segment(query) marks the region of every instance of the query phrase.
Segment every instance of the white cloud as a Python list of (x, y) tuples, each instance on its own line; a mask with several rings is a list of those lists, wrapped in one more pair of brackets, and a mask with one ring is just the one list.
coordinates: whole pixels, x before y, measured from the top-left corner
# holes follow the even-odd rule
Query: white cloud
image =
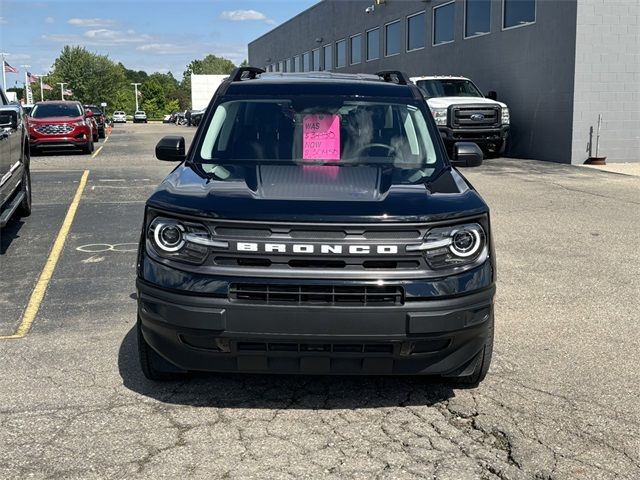
[(148, 42), (152, 41), (152, 36), (145, 34), (139, 34), (134, 31), (122, 31), (107, 29), (96, 29), (85, 31), (82, 35), (76, 34), (58, 34), (42, 35), (43, 39), (49, 41), (72, 44), (92, 46), (114, 46)]
[(92, 28), (112, 26), (116, 23), (112, 20), (108, 19), (96, 18), (72, 18), (67, 21), (68, 24), (80, 27), (85, 27)]
[(230, 11), (224, 11), (220, 14), (220, 18), (224, 20), (233, 21), (262, 21), (270, 25), (275, 24), (274, 20), (270, 19), (264, 14), (258, 11), (254, 10), (234, 10)]
[(45, 23), (50, 24), (56, 23), (55, 22), (55, 18), (50, 16), (45, 18)]
[(4, 17), (0, 17), (0, 25), (7, 24), (8, 24), (8, 20)]
[(32, 56), (28, 54), (6, 54), (5, 56), (9, 59), (15, 61), (29, 60), (33, 57)]
[(151, 44), (146, 44), (136, 47), (136, 50), (147, 53), (159, 55), (184, 53), (190, 51), (189, 46), (185, 45), (178, 45), (170, 43), (149, 43)]

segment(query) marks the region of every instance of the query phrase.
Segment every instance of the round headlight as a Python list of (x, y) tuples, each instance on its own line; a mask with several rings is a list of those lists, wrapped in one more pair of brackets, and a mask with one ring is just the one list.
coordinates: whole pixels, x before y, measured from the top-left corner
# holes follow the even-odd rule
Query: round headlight
[(455, 232), (452, 237), (450, 248), (451, 252), (460, 257), (470, 257), (477, 253), (482, 243), (480, 233), (477, 229), (467, 227)]
[(154, 233), (154, 239), (156, 244), (163, 250), (167, 252), (175, 252), (181, 249), (185, 243), (183, 238), (184, 228), (178, 224), (169, 224), (161, 223), (156, 226)]

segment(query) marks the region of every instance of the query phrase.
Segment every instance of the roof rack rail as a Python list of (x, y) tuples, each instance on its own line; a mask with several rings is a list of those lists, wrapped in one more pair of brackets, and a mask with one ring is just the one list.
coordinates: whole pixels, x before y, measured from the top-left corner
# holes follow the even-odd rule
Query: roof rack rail
[(254, 79), (260, 74), (265, 73), (265, 70), (255, 67), (239, 67), (232, 72), (229, 79), (233, 82), (242, 80), (243, 78)]
[(399, 85), (406, 85), (410, 83), (410, 79), (404, 72), (395, 70), (386, 70), (375, 73), (377, 76), (381, 78), (386, 82), (391, 83), (395, 83)]

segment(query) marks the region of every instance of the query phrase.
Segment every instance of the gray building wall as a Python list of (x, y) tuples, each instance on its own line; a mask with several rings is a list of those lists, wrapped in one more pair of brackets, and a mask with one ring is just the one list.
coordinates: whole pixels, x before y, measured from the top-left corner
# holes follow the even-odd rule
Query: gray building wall
[[(607, 162), (640, 162), (640, 2), (636, 0), (579, 0), (577, 12), (577, 35), (572, 163), (583, 163), (588, 156), (589, 133), (590, 127), (597, 128), (598, 113), (603, 115), (599, 154), (607, 157)], [(595, 156), (595, 137), (592, 151)]]
[[(572, 156), (573, 94), (575, 71), (576, 0), (560, 1), (537, 0), (536, 23), (507, 30), (502, 30), (503, 0), (493, 0), (491, 11), (491, 34), (464, 40), (464, 0), (456, 0), (455, 42), (432, 47), (432, 30), (433, 8), (448, 0), (418, 1), (388, 0), (385, 5), (377, 6), (373, 13), (365, 14), (365, 10), (374, 0), (326, 0), (321, 2), (249, 44), (249, 60), (252, 65), (263, 66), (292, 57), (358, 33), (363, 33), (362, 63), (335, 70), (348, 73), (363, 72), (371, 73), (384, 69), (401, 69), (413, 76), (432, 74), (455, 74), (470, 77), (484, 91), (497, 90), (498, 99), (507, 103), (511, 110), (512, 140), (508, 154), (515, 157), (530, 158), (569, 163)], [(403, 52), (399, 55), (384, 58), (384, 34), (380, 40), (381, 59), (365, 63), (365, 47), (364, 34), (367, 30), (401, 18)], [(406, 16), (425, 10), (427, 41), (424, 49), (406, 53)]]

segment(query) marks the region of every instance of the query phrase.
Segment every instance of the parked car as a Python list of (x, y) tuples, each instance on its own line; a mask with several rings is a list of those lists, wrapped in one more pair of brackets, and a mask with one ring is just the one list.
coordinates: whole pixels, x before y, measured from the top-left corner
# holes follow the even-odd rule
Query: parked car
[(133, 122), (136, 123), (147, 123), (147, 116), (145, 112), (143, 111), (136, 111), (134, 114), (133, 118)]
[(20, 106), (15, 104), (10, 104), (3, 90), (0, 88), (0, 228), (4, 227), (13, 216), (28, 217), (31, 212), (31, 192), (30, 169), (29, 142), (28, 131), (23, 112)]
[(486, 155), (492, 156), (501, 155), (506, 151), (510, 130), (510, 113), (506, 104), (497, 101), (497, 93), (488, 91), (488, 98), (484, 97), (479, 88), (469, 79), (465, 77), (449, 76), (423, 76), (410, 78), (423, 93), (435, 120), (449, 153), (451, 153), (456, 142), (463, 141), (475, 142), (482, 148)]
[(106, 138), (106, 118), (104, 112), (98, 107), (94, 105), (84, 105), (84, 109), (93, 112), (94, 116), (93, 118), (96, 120), (98, 136), (100, 138)]
[(173, 114), (171, 113), (167, 114), (166, 113), (163, 117), (163, 123), (172, 123), (172, 120)]
[(127, 121), (127, 116), (125, 112), (123, 111), (115, 111), (112, 116), (112, 119), (113, 123), (126, 123)]
[(88, 154), (92, 152), (94, 147), (94, 130), (93, 112), (89, 110), (84, 110), (78, 101), (45, 101), (36, 103), (31, 113), (29, 124), (30, 146), (32, 153), (44, 147), (55, 148), (65, 148), (74, 147), (82, 149), (84, 153)]
[(24, 115), (26, 115), (28, 116), (33, 108), (34, 105), (32, 104), (23, 104), (22, 107)]
[(382, 72), (374, 76), (324, 73), (266, 74), (261, 69), (245, 67), (237, 69), (216, 91), (187, 155), (183, 136), (166, 136), (155, 146), (158, 159), (180, 162), (147, 201), (140, 242), (137, 276), (139, 361), (148, 379), (163, 380), (188, 371), (442, 375), (473, 386), (485, 377), (492, 357), (494, 323), (495, 259), (487, 204), (454, 166), (479, 166), (484, 156), (477, 145), (463, 141), (454, 146), (453, 160), (449, 160), (432, 117), (420, 91), (403, 72)]
[(202, 119), (205, 110), (192, 110), (191, 113), (190, 121), (191, 125), (198, 126), (200, 123)]

